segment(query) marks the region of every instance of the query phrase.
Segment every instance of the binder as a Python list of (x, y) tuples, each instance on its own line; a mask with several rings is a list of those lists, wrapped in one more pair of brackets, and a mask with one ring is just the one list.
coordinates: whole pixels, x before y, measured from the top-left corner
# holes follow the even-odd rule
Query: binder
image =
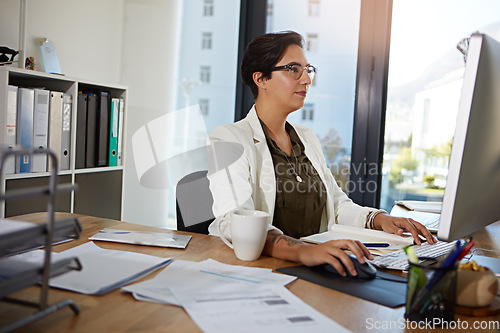
[[(62, 106), (63, 92), (51, 91), (50, 105), (49, 138), (49, 148), (54, 151), (57, 157), (60, 166), (61, 160), (61, 152), (62, 146), (61, 142), (62, 130)], [(51, 167), (49, 160), (49, 171)]]
[(119, 111), (118, 130), (117, 151), (117, 165), (120, 166), (123, 164), (122, 157), (122, 149), (123, 131), (124, 125), (123, 127), (124, 119), (124, 99), (120, 97), (119, 102)]
[[(9, 84), (7, 92), (7, 109), (3, 119), (0, 125), (0, 139), (7, 147), (12, 148), (16, 145), (16, 128), (17, 106), (18, 87), (10, 85)], [(14, 157), (9, 157), (6, 161), (4, 165), (5, 174), (11, 174), (15, 173), (15, 161)]]
[[(36, 89), (34, 91), (34, 104), (33, 147), (36, 148), (41, 148), (45, 149), (48, 145), (49, 107), (50, 92), (48, 90)], [(32, 156), (32, 172), (43, 172), (47, 171), (47, 155), (43, 154), (37, 154)]]
[[(18, 113), (16, 121), (17, 127), (16, 143), (20, 146), (25, 147), (31, 147), (33, 144), (33, 126), (34, 104), (34, 90), (27, 88), (18, 88)], [(31, 155), (24, 155), (16, 157), (16, 173), (31, 173), (32, 159)]]
[(69, 170), (70, 166), (70, 157), (71, 127), (72, 105), (72, 96), (69, 94), (63, 94), (62, 114), (62, 119), (61, 142), (61, 149), (60, 170)]
[(97, 109), (98, 101), (97, 96), (93, 93), (88, 93), (87, 102), (87, 119), (86, 142), (86, 161), (85, 165), (87, 168), (96, 166), (96, 133)]
[(80, 169), (85, 167), (86, 149), (86, 145), (87, 115), (87, 94), (85, 94), (80, 91), (78, 94), (77, 108), (76, 113), (77, 117), (76, 134), (76, 145), (75, 168)]
[(97, 138), (96, 147), (97, 151), (96, 162), (96, 166), (108, 166), (109, 135), (109, 109), (110, 107), (109, 92), (101, 91), (99, 93), (99, 103), (97, 118)]
[(119, 120), (119, 98), (112, 98), (111, 101), (110, 125), (109, 136), (109, 166), (117, 166), (117, 156), (118, 132), (119, 126), (118, 128)]

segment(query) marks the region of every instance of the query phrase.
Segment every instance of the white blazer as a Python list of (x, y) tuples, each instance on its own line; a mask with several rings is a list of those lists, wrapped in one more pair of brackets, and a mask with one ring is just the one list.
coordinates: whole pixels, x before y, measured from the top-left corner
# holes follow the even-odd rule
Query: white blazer
[[(219, 235), (217, 226), (221, 218), (236, 208), (253, 209), (264, 211), (270, 213), (270, 223), (269, 230), (278, 229), (272, 226), (276, 194), (276, 186), (274, 166), (264, 133), (254, 106), (243, 120), (235, 123), (219, 126), (210, 133), (209, 138), (211, 142), (230, 142), (237, 143), (243, 147), (243, 154), (233, 163), (226, 168), (221, 168), (220, 163), (209, 163), (208, 177), (214, 201), (213, 211), (216, 218), (209, 228), (209, 234), (214, 235)], [(364, 228), (367, 216), (374, 208), (362, 207), (352, 202), (337, 184), (327, 166), (319, 140), (314, 132), (306, 126), (294, 124), (293, 126), (305, 148), (305, 153), (318, 173), (326, 187), (327, 193), (326, 211), (323, 215), (320, 231), (325, 231), (333, 224), (345, 224)], [(226, 222), (222, 231), (226, 237), (230, 238), (230, 231)], [(224, 154), (229, 155), (239, 149), (227, 149), (227, 144)], [(227, 156), (221, 158), (218, 152), (218, 160), (232, 160)], [(218, 165), (219, 169), (214, 168)]]

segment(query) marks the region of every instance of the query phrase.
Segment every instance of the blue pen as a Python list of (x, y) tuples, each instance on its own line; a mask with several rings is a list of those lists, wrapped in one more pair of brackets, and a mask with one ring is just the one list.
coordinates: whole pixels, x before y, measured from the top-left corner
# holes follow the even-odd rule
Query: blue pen
[(364, 243), (362, 244), (366, 247), (368, 247), (385, 248), (390, 246), (390, 244), (388, 243)]

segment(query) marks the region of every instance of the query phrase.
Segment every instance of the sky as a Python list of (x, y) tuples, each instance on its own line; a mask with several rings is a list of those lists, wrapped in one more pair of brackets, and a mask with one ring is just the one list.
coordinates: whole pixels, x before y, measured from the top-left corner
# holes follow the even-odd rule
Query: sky
[(394, 86), (409, 82), (417, 78), (422, 71), (437, 59), (456, 47), (457, 43), (463, 38), (491, 23), (500, 21), (500, 0), (394, 0), (393, 7), (389, 77), (389, 85)]

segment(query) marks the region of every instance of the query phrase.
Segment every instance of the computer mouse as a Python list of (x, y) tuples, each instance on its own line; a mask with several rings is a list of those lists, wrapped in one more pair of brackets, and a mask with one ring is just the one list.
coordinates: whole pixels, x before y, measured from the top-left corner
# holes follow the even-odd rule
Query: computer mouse
[[(358, 274), (354, 277), (341, 261), (340, 262), (344, 267), (344, 269), (347, 274), (346, 278), (352, 277), (350, 278), (367, 279), (371, 279), (375, 278), (377, 270), (373, 265), (368, 262), (361, 264), (358, 260), (354, 255), (348, 255), (352, 261), (355, 267)], [(332, 265), (326, 264), (324, 267), (327, 271), (336, 275), (342, 277)]]

